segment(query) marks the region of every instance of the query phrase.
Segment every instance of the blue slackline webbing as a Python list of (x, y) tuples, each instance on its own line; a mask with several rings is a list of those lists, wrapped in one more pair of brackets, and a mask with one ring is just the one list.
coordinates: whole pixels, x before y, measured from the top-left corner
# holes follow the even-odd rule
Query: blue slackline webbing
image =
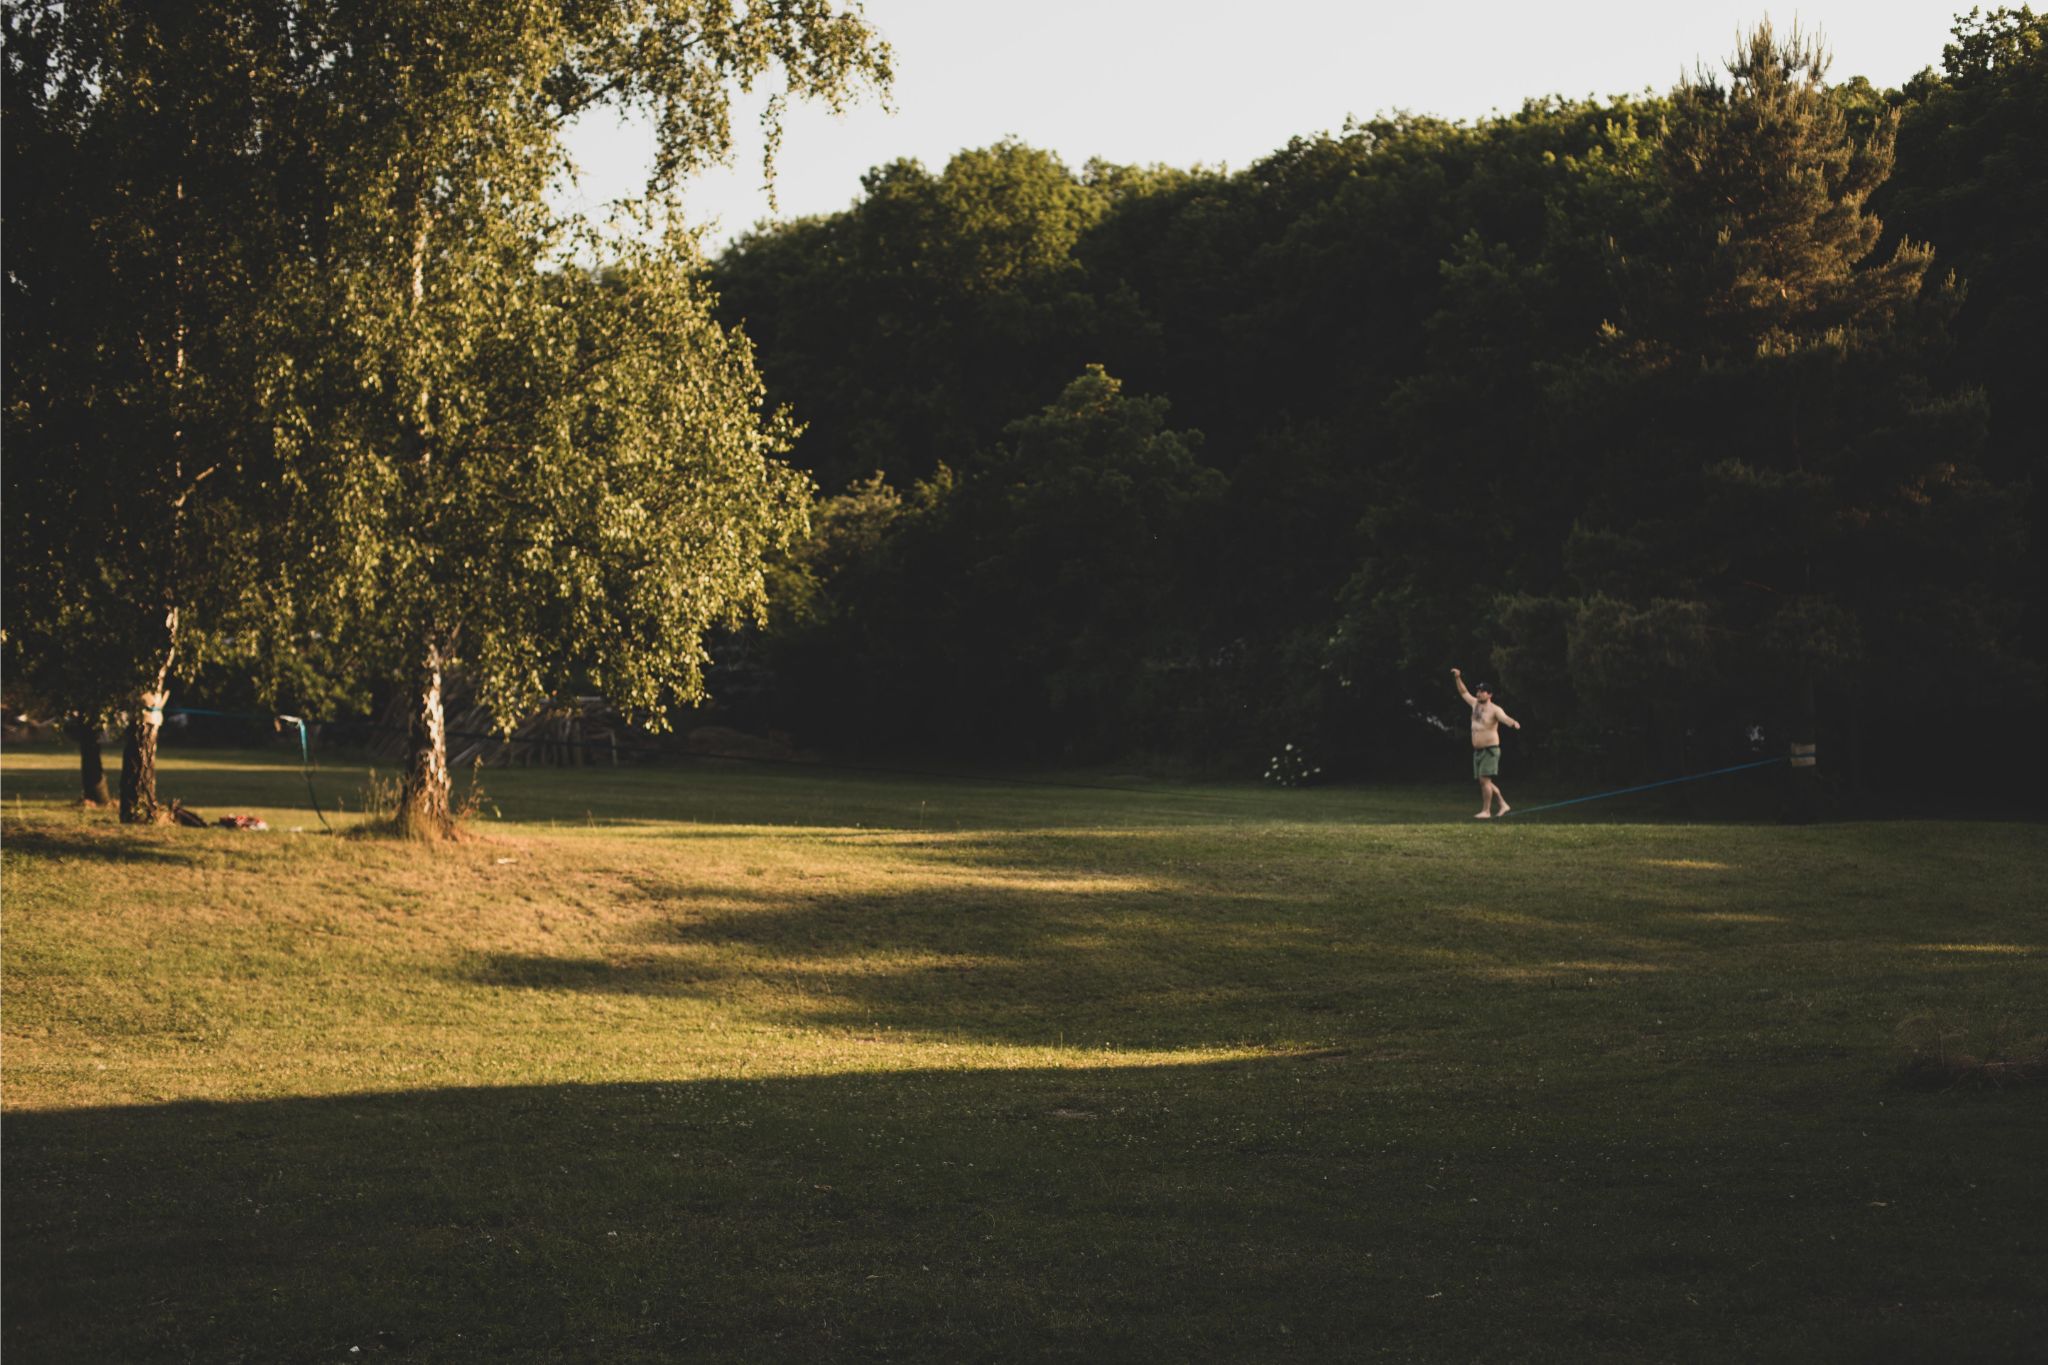
[(310, 761), (306, 724), (300, 717), (279, 713), (232, 713), (197, 708), (173, 707), (167, 709), (165, 714), (195, 715), (222, 718), (288, 722), (297, 726), (302, 748), (302, 761)]
[(1656, 788), (1768, 766), (1789, 761), (1789, 755), (1699, 773), (1528, 808), (1513, 807), (1506, 814), (1533, 814), (1566, 806), (1650, 790)]
[(173, 707), (166, 710), (166, 715), (176, 714), (204, 716), (219, 718), (287, 722), (296, 725), (301, 744), (302, 766), (312, 807), (323, 828), (331, 830), (318, 804), (316, 792), (313, 785), (307, 725), (301, 717), (282, 713), (233, 713), (199, 708)]
[[(1532, 807), (1513, 807), (1506, 814), (1534, 814), (1565, 807), (1773, 765), (1789, 761), (1789, 755), (1772, 758), (1600, 793)], [(197, 715), (233, 719), (284, 721), (295, 724), (298, 728), (309, 793), (314, 809), (324, 828), (328, 827), (313, 791), (306, 722), (299, 717), (280, 713), (234, 713), (196, 708), (168, 708), (166, 714)]]

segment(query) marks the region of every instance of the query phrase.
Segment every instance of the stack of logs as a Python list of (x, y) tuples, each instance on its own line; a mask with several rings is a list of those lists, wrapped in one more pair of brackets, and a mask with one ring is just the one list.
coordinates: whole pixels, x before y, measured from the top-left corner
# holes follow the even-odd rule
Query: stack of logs
[[(458, 696), (451, 686), (446, 711), (448, 762), (457, 772), (481, 760), (485, 766), (573, 766), (620, 763), (655, 750), (657, 738), (625, 722), (601, 697), (555, 698), (520, 721), (508, 736), (501, 736), (493, 715), (465, 694)], [(409, 700), (401, 695), (387, 708), (370, 749), (379, 757), (402, 761), (407, 756)]]

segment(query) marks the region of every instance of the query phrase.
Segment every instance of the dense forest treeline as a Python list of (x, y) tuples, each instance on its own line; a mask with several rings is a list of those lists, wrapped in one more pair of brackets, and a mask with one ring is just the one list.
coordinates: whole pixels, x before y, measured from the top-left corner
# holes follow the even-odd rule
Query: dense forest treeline
[(1631, 772), (1747, 752), (1816, 730), (1838, 778), (1882, 786), (1995, 773), (1981, 718), (2041, 697), (2040, 513), (2026, 495), (2048, 444), (2029, 387), (2044, 362), (2041, 223), (2048, 221), (2048, 24), (2024, 8), (1963, 16), (1940, 63), (1897, 91), (1826, 79), (1826, 56), (1805, 36), (1758, 30), (1728, 62), (1659, 98), (1541, 101), (1477, 124), (1396, 116), (1296, 140), (1242, 172), (1065, 164), (1016, 141), (961, 152), (937, 172), (907, 160), (877, 168), (846, 212), (757, 228), (713, 263), (720, 315), (752, 338), (769, 393), (807, 425), (792, 455), (822, 486), (812, 535), (782, 567), (775, 624), (725, 649), (724, 704), (823, 742), (1075, 759), (1152, 754), (1245, 769), (1292, 742), (1337, 771), (1399, 772), (1440, 742), (1451, 664), (1492, 672), (1554, 758)]
[[(2044, 702), (2040, 403), (2048, 297), (2048, 22), (2023, 7), (1962, 16), (1939, 62), (1898, 91), (1830, 79), (1818, 45), (1767, 26), (1664, 96), (1544, 101), (1474, 124), (1400, 115), (1296, 139), (1243, 171), (1065, 164), (1017, 141), (874, 169), (846, 212), (761, 227), (706, 262), (681, 216), (680, 183), (731, 150), (730, 91), (778, 71), (794, 96), (837, 105), (890, 83), (892, 54), (858, 11), (815, 0), (724, 6), (421, 6), (406, 0), (11, 1), (4, 10), (5, 600), (0, 646), (9, 701), (61, 714), (80, 746), (83, 795), (105, 796), (100, 736), (123, 727), (122, 818), (155, 820), (154, 745), (173, 698), (326, 717), (404, 712), (403, 827), (436, 838), (451, 831), (445, 684), (509, 724), (562, 692), (597, 693), (654, 722), (719, 718), (793, 732), (805, 746), (1012, 761), (1148, 760), (1249, 775), (1288, 744), (1331, 777), (1437, 770), (1459, 716), (1447, 670), (1492, 674), (1550, 771), (1666, 772), (1817, 741), (1839, 786), (1897, 790), (2030, 781), (1983, 738), (1984, 720)], [(652, 110), (661, 142), (635, 233), (600, 229), (554, 204), (567, 125), (604, 104)]]

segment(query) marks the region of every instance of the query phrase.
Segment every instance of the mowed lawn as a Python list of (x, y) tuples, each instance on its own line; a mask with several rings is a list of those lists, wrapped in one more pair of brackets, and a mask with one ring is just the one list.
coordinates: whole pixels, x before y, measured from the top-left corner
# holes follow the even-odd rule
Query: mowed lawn
[[(2048, 843), (2040, 823), (1684, 824), (1623, 800), (1482, 826), (1463, 786), (1288, 791), (1087, 778), (1122, 790), (742, 765), (485, 773), (498, 812), (460, 846), (434, 849), (320, 832), (292, 754), (167, 752), (161, 789), (207, 814), (262, 813), (271, 832), (126, 828), (75, 806), (75, 760), (57, 749), (12, 748), (4, 760), (4, 1348), (8, 1361), (1267, 1360), (2012, 1360), (2048, 1354), (2048, 1088), (1911, 1082), (1915, 1055), (2025, 1056), (2048, 1032)], [(321, 794), (359, 807), (364, 769), (329, 763)]]

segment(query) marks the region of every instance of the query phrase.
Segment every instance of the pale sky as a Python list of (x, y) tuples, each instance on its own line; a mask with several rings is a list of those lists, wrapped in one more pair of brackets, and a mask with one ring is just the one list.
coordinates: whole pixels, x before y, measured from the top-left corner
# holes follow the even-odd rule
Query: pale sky
[[(863, 11), (895, 49), (894, 113), (871, 98), (842, 116), (798, 105), (788, 115), (777, 180), (779, 213), (771, 215), (761, 184), (758, 97), (735, 108), (743, 140), (730, 167), (705, 173), (686, 186), (686, 217), (713, 225), (706, 242), (714, 250), (761, 219), (837, 212), (856, 202), (865, 171), (898, 158), (915, 158), (937, 172), (956, 151), (1011, 137), (1055, 153), (1076, 170), (1093, 156), (1114, 162), (1243, 168), (1296, 136), (1340, 129), (1347, 117), (1401, 111), (1467, 120), (1517, 108), (1527, 96), (1664, 92), (1701, 61), (1719, 65), (1742, 31), (1767, 14), (1779, 25), (1818, 31), (1834, 55), (1831, 79), (1862, 75), (1881, 86), (1896, 86), (1939, 59), (1961, 0), (1811, 0), (1798, 8), (1714, 0), (1472, 0), (1455, 4), (1416, 0), (1266, 0), (1262, 5), (1194, 0), (867, 0)], [(635, 191), (645, 174), (650, 139), (645, 130), (599, 115), (571, 133), (582, 182), (564, 201), (593, 210), (605, 200)]]

